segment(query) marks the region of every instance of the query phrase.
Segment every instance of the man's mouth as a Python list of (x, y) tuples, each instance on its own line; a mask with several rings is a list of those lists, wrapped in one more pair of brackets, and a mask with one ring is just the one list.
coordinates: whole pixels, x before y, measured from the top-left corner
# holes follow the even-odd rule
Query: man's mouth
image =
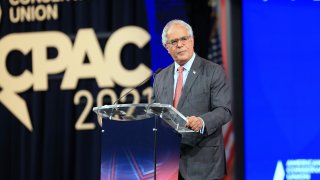
[(184, 51), (177, 52), (178, 55), (180, 55), (184, 53), (186, 51)]

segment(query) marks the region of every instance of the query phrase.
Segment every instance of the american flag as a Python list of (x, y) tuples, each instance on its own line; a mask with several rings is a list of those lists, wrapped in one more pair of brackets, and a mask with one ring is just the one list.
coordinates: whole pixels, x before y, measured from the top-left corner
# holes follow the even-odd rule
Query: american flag
[[(227, 45), (226, 36), (226, 7), (225, 0), (209, 0), (209, 5), (212, 9), (211, 18), (211, 23), (212, 23), (210, 36), (209, 40), (208, 59), (218, 64), (221, 64), (224, 68), (227, 75), (228, 73), (228, 65), (226, 49)], [(228, 176), (224, 177), (223, 180), (233, 180), (234, 164), (235, 157), (234, 134), (234, 126), (232, 121), (227, 124), (223, 126), (224, 143), (225, 147), (225, 151), (227, 162), (227, 168)], [(221, 32), (221, 35), (218, 33)]]
[(221, 65), (222, 63), (222, 55), (220, 38), (219, 33), (217, 26), (217, 15), (216, 8), (212, 8), (211, 19), (211, 24), (212, 22), (210, 36), (209, 40), (208, 57), (207, 55), (208, 60), (210, 60), (216, 63)]

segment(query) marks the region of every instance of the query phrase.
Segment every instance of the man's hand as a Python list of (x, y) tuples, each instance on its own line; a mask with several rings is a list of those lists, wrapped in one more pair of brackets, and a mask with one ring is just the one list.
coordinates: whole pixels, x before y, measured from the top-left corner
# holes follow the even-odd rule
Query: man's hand
[(202, 129), (203, 125), (203, 121), (198, 117), (192, 116), (191, 117), (187, 117), (187, 121), (186, 126), (187, 127), (191, 129), (196, 132), (198, 132)]

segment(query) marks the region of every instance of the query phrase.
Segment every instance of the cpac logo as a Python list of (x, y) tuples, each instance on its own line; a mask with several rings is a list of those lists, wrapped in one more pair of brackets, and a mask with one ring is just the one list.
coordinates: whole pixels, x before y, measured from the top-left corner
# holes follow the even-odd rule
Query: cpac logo
[[(151, 70), (142, 63), (135, 70), (128, 70), (122, 66), (120, 57), (122, 49), (125, 45), (131, 43), (140, 48), (144, 47), (150, 39), (150, 35), (144, 29), (134, 26), (127, 26), (117, 30), (111, 35), (106, 44), (104, 49), (104, 53), (102, 52), (93, 29), (79, 29), (73, 45), (67, 35), (58, 31), (37, 32), (29, 33), (14, 33), (6, 36), (0, 40), (0, 102), (17, 117), (19, 121), (32, 132), (32, 126), (26, 102), (18, 94), (31, 88), (35, 91), (44, 91), (48, 90), (48, 75), (64, 72), (64, 76), (60, 88), (62, 90), (71, 90), (76, 88), (79, 80), (82, 79), (95, 78), (99, 87), (114, 87), (115, 83), (125, 87), (132, 87), (137, 85), (147, 76), (151, 76)], [(32, 72), (26, 69), (18, 76), (14, 76), (8, 72), (6, 65), (7, 57), (11, 51), (18, 51), (25, 55), (31, 53), (32, 57)], [(54, 48), (58, 51), (57, 56), (52, 59), (48, 59), (47, 52), (47, 48)], [(84, 64), (84, 60), (87, 55), (89, 62)]]

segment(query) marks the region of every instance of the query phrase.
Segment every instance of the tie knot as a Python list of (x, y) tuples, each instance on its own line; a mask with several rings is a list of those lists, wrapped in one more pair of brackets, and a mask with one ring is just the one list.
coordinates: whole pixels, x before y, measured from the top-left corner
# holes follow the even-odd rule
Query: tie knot
[(183, 66), (179, 66), (178, 69), (179, 74), (180, 73), (183, 72), (184, 68)]

